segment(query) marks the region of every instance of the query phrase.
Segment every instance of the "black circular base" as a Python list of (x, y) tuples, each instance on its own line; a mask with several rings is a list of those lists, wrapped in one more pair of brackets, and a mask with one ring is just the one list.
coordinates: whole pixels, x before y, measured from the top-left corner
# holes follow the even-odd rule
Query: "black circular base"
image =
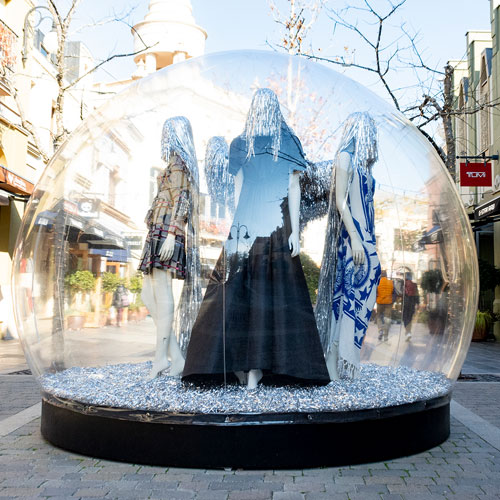
[(56, 446), (86, 455), (113, 460), (144, 464), (195, 468), (294, 469), (324, 466), (337, 466), (380, 461), (417, 453), (438, 445), (448, 438), (450, 430), (450, 394), (434, 399), (398, 406), (356, 411), (245, 415), (241, 414), (223, 415), (159, 413), (92, 406), (44, 396), (42, 407), (41, 431), (44, 437)]

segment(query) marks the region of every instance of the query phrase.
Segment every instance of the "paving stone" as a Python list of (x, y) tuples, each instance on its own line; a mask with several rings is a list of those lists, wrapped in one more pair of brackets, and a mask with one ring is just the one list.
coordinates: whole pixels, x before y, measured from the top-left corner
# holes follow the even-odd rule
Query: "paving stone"
[(268, 500), (272, 498), (273, 493), (268, 491), (229, 491), (229, 500)]
[(289, 483), (284, 483), (282, 489), (292, 492), (292, 491), (304, 493), (311, 492), (322, 492), (326, 491), (325, 484), (326, 483), (320, 482), (307, 481), (309, 482)]
[(307, 493), (305, 496), (305, 500), (348, 500), (349, 497), (348, 497), (347, 493), (328, 493), (314, 492), (312, 493)]
[(356, 491), (357, 493), (378, 494), (389, 493), (388, 486), (387, 486), (383, 484), (371, 484), (369, 485), (356, 485)]
[(303, 494), (296, 492), (275, 492), (272, 497), (272, 500), (304, 500), (305, 496)]
[(99, 488), (82, 488), (77, 490), (74, 494), (74, 496), (79, 497), (85, 498), (90, 497), (97, 498), (101, 498), (106, 495), (109, 491), (108, 487), (107, 489)]
[(197, 500), (227, 500), (229, 496), (229, 491), (203, 491), (201, 492), (197, 492), (195, 498)]

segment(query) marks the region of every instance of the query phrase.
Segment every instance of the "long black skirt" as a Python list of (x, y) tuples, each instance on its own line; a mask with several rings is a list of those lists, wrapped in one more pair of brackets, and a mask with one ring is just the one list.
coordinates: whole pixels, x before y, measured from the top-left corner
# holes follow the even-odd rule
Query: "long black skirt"
[(299, 257), (292, 258), (284, 228), (279, 228), (268, 237), (257, 237), (248, 253), (234, 253), (228, 257), (223, 251), (214, 270), (192, 332), (182, 380), (193, 382), (219, 382), (234, 377), (234, 372), (261, 369), (264, 373), (263, 382), (278, 384), (290, 383), (325, 384), (330, 381), (327, 370), (305, 278)]

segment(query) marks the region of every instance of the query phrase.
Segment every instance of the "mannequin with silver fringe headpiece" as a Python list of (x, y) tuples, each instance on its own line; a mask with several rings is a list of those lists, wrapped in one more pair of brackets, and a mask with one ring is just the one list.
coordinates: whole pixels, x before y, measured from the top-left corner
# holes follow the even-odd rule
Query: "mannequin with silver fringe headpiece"
[(215, 136), (210, 138), (207, 144), (205, 158), (205, 175), (209, 194), (213, 202), (226, 206), (232, 214), (234, 210), (234, 178), (228, 171), (228, 166), (229, 148), (224, 138), (220, 136)]
[[(181, 375), (184, 365), (184, 355), (193, 319), (200, 301), (200, 266), (197, 241), (198, 171), (191, 126), (188, 119), (182, 115), (166, 119), (163, 128), (161, 142), (161, 157), (166, 166), (157, 178), (158, 190), (146, 218), (148, 232), (139, 266), (144, 275), (142, 299), (154, 320), (157, 331), (157, 345), (150, 378), (155, 378), (164, 371), (173, 376)], [(178, 331), (180, 346), (174, 332), (174, 302), (172, 290), (172, 278), (184, 280), (183, 292), (175, 321), (175, 327)]]
[(255, 389), (262, 377), (272, 383), (327, 384), (329, 379), (305, 277), (300, 260), (299, 217), (301, 193), (299, 179), (307, 164), (300, 142), (287, 125), (283, 117), (277, 96), (269, 89), (259, 89), (254, 93), (243, 132), (230, 143), (228, 172), (234, 176), (236, 209), (223, 250), (213, 271), (193, 329), (187, 353), (183, 380), (196, 383), (238, 381), (247, 384), (248, 389)]
[(376, 251), (373, 198), (375, 184), (372, 174), (372, 167), (378, 158), (378, 148), (377, 127), (372, 117), (366, 112), (351, 113), (346, 119), (332, 177), (325, 246), (318, 288), (318, 298), (315, 312), (318, 328), (327, 360), (327, 365), (332, 381), (342, 377), (355, 378), (359, 372), (360, 351), (374, 304), (381, 270)]

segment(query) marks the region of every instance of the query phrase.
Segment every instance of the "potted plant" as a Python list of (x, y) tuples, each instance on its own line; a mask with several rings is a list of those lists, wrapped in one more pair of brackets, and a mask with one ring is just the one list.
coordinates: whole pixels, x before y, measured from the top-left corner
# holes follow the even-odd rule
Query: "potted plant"
[(72, 297), (72, 305), (67, 315), (67, 325), (69, 329), (79, 330), (84, 326), (86, 319), (86, 315), (88, 307), (84, 302), (84, 295), (95, 289), (96, 280), (95, 276), (90, 271), (84, 270), (78, 270), (65, 277), (65, 284), (70, 290)]
[(131, 321), (137, 321), (140, 319), (139, 316), (139, 306), (135, 303), (131, 303), (129, 307), (128, 308), (128, 320)]
[(490, 328), (493, 323), (494, 318), (492, 314), (488, 311), (482, 311), (478, 310), (476, 314), (476, 320), (472, 338), (473, 341), (479, 341), (486, 340), (487, 335)]

